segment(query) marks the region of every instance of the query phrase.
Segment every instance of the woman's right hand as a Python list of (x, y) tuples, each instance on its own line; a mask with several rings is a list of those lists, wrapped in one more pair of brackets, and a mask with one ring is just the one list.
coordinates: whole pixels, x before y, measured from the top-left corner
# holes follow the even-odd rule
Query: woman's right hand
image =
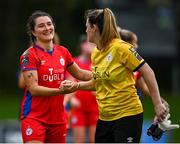
[(63, 81), (62, 81), (59, 88), (61, 92), (65, 93), (63, 94), (71, 93), (77, 90), (79, 86), (79, 83), (78, 82), (74, 82), (69, 80), (65, 80)]

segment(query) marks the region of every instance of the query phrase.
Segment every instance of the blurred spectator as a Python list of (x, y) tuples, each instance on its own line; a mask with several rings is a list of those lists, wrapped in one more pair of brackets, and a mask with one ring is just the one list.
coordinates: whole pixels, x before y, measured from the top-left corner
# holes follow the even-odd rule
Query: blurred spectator
[[(95, 131), (97, 119), (98, 119), (98, 109), (96, 100), (95, 96), (95, 92), (91, 91), (86, 91), (80, 90), (73, 93), (65, 95), (65, 100), (64, 102), (66, 106), (70, 100), (71, 108), (71, 120), (74, 142), (77, 143), (86, 143), (84, 142), (93, 143), (94, 141)], [(80, 55), (74, 58), (74, 61), (78, 64), (80, 68), (84, 69), (91, 70), (91, 54), (92, 50), (95, 46), (94, 44), (87, 42), (87, 38), (86, 35), (81, 35), (79, 41)], [(66, 79), (75, 80), (72, 76), (68, 75)], [(86, 142), (86, 133), (88, 138)]]

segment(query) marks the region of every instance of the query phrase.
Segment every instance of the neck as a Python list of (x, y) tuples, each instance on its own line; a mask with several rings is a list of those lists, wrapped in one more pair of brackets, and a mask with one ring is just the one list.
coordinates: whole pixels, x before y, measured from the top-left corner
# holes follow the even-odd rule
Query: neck
[(103, 49), (100, 43), (100, 37), (98, 36), (99, 37), (96, 36), (93, 43), (95, 43), (97, 47), (97, 49), (101, 51)]
[(45, 42), (47, 43), (38, 41), (37, 44), (38, 45), (44, 49), (46, 51), (51, 51), (53, 49), (53, 45), (52, 41), (50, 42)]
[(97, 49), (101, 51), (105, 50), (104, 49), (100, 44), (97, 44)]

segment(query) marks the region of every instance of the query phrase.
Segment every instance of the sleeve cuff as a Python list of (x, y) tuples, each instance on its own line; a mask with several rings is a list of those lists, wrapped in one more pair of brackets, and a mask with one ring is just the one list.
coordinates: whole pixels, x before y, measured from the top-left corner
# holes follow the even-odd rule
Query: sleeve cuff
[(134, 73), (136, 71), (147, 62), (143, 61), (140, 65), (133, 70)]

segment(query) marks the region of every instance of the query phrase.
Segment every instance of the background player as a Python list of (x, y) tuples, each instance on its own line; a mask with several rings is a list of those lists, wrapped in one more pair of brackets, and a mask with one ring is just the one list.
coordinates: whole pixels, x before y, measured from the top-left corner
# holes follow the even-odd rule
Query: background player
[[(156, 116), (154, 119), (153, 123), (148, 129), (147, 133), (150, 137), (151, 135), (153, 139), (157, 141), (158, 140), (162, 137), (163, 133), (168, 130), (171, 130), (179, 128), (179, 125), (177, 124), (171, 124), (171, 121), (169, 120), (170, 116), (169, 111), (170, 113), (169, 105), (161, 96), (161, 100), (164, 105), (165, 105), (167, 113), (167, 115), (164, 121), (159, 123), (156, 120)], [(140, 71), (136, 71), (135, 73), (134, 71), (134, 76), (136, 84), (137, 90), (137, 92), (141, 100), (143, 99), (143, 95), (149, 96), (150, 95), (149, 90)], [(121, 39), (133, 45), (135, 49), (136, 51), (138, 47), (138, 38), (136, 34), (129, 30), (125, 29), (118, 28), (119, 34), (120, 32)], [(143, 91), (143, 94), (142, 93)]]
[[(94, 142), (94, 139), (96, 124), (98, 117), (98, 109), (96, 100), (95, 96), (95, 92), (91, 91), (85, 91), (79, 90), (74, 93), (68, 94), (66, 94), (65, 99), (65, 103), (66, 105), (68, 101), (70, 101), (71, 107), (71, 120), (74, 142), (77, 143), (83, 143), (87, 142), (92, 143)], [(87, 36), (85, 35), (81, 35), (79, 40), (79, 44), (78, 45), (80, 49), (80, 55), (74, 58), (74, 61), (78, 64), (80, 68), (90, 70), (92, 65), (91, 62), (91, 56), (92, 50), (95, 46), (94, 44), (87, 42)], [(74, 80), (72, 76), (68, 75), (67, 79)], [(87, 137), (88, 137), (88, 141), (86, 141), (86, 134), (88, 134)]]
[[(150, 93), (146, 83), (145, 82), (145, 81), (141, 73), (139, 72), (141, 71), (136, 71), (135, 73), (134, 71), (134, 76), (136, 84), (138, 95), (139, 95), (141, 100), (143, 99), (143, 94), (147, 96), (150, 96)], [(133, 45), (135, 50), (139, 49), (138, 48), (138, 39), (137, 35), (133, 32), (129, 30), (125, 29), (120, 29), (122, 28), (118, 27), (118, 30), (120, 34), (122, 40), (123, 40)], [(165, 104), (167, 111), (168, 114), (169, 110), (169, 104), (161, 97), (162, 102)]]

